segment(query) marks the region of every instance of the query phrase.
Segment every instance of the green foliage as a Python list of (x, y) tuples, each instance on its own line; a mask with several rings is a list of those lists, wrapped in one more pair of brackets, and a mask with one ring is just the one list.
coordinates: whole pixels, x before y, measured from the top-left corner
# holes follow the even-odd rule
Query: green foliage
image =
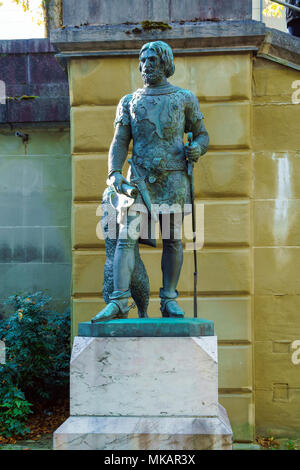
[(287, 450), (297, 450), (297, 448), (295, 442), (290, 439), (288, 439), (286, 445)]
[(1, 379), (0, 394), (0, 434), (7, 438), (17, 435), (24, 436), (30, 429), (25, 425), (29, 414), (33, 412), (30, 410), (31, 404), (26, 401), (24, 393), (13, 383), (14, 375), (14, 369), (7, 365), (0, 365), (0, 375)]
[(6, 343), (6, 361), (14, 375), (14, 384), (25, 393), (26, 398), (34, 404), (49, 402), (53, 402), (57, 397), (64, 398), (68, 393), (70, 346), (70, 316), (68, 311), (63, 314), (53, 313), (48, 310), (47, 305), (51, 299), (40, 291), (30, 295), (15, 295), (10, 297), (6, 303), (13, 305), (14, 309), (8, 320), (0, 322), (0, 338)]

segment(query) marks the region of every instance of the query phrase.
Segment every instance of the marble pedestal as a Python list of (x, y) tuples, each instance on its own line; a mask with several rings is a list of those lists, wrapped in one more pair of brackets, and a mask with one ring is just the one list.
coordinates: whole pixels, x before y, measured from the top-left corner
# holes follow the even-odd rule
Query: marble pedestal
[[(217, 338), (213, 336), (211, 328), (203, 328), (199, 320), (181, 320), (159, 319), (160, 329), (154, 324), (156, 336), (151, 336), (151, 320), (116, 320), (106, 323), (104, 328), (84, 324), (78, 331), (90, 336), (79, 336), (75, 338), (71, 359), (70, 396), (70, 418), (58, 428), (54, 435), (54, 449), (59, 450), (91, 449), (120, 450), (187, 450), (210, 449), (232, 449), (232, 432), (225, 409), (218, 404), (218, 383)], [(209, 333), (209, 336), (188, 336), (200, 331)], [(125, 337), (117, 335), (122, 322)], [(149, 335), (141, 336), (140, 322)], [(180, 328), (185, 336), (178, 336)]]

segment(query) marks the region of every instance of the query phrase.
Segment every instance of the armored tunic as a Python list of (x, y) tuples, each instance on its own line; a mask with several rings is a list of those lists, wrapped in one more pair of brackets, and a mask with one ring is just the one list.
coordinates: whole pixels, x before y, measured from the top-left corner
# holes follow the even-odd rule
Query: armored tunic
[[(165, 205), (179, 204), (183, 211), (184, 204), (190, 203), (190, 189), (185, 160), (183, 138), (185, 132), (193, 132), (195, 137), (203, 136), (201, 143), (201, 154), (206, 152), (208, 140), (206, 131), (202, 122), (203, 116), (200, 110), (198, 101), (193, 92), (168, 84), (158, 87), (149, 87), (141, 89), (122, 98), (118, 106), (114, 125), (120, 124), (130, 126), (133, 143), (132, 159), (141, 176), (146, 176), (146, 182), (152, 204)], [(132, 180), (132, 173), (130, 169), (127, 179)]]

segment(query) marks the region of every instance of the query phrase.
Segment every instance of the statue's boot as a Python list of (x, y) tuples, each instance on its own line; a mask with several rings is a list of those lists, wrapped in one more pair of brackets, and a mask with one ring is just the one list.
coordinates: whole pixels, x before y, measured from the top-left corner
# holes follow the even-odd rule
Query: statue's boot
[(160, 307), (162, 313), (162, 317), (183, 318), (185, 313), (178, 304), (176, 300), (175, 300), (178, 296), (178, 292), (176, 289), (174, 293), (165, 293), (163, 289), (160, 289), (161, 306)]
[(128, 313), (131, 308), (136, 305), (133, 304), (128, 307), (128, 299), (131, 295), (130, 289), (126, 291), (114, 291), (110, 296), (110, 301), (96, 316), (91, 319), (91, 323), (95, 323), (107, 321), (114, 319), (128, 318)]

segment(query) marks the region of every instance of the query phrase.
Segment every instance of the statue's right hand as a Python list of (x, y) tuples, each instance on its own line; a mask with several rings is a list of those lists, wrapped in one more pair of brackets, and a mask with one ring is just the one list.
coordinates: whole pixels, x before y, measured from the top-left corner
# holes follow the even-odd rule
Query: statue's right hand
[(130, 182), (127, 181), (120, 172), (116, 172), (112, 174), (109, 180), (111, 185), (112, 185), (116, 192), (120, 194), (123, 194), (122, 189), (122, 185), (125, 184), (130, 185)]

